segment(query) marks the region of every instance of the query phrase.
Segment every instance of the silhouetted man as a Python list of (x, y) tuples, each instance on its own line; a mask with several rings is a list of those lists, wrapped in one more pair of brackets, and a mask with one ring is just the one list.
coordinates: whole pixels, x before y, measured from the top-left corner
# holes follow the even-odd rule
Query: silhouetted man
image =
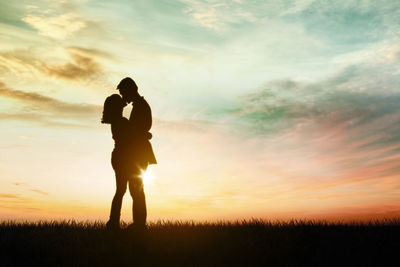
[(129, 119), (130, 127), (122, 139), (126, 139), (124, 151), (126, 152), (121, 153), (122, 157), (117, 160), (113, 165), (116, 175), (117, 189), (111, 205), (110, 219), (106, 226), (113, 227), (119, 227), (120, 213), (123, 195), (125, 194), (128, 183), (133, 202), (132, 212), (133, 216), (134, 226), (141, 227), (145, 227), (147, 214), (145, 197), (142, 178), (140, 176), (147, 168), (149, 164), (157, 164), (150, 141), (152, 136), (149, 132), (152, 125), (152, 118), (151, 109), (144, 97), (140, 96), (138, 92), (138, 88), (135, 81), (128, 77), (121, 80), (117, 87), (121, 95), (124, 102), (134, 104)]

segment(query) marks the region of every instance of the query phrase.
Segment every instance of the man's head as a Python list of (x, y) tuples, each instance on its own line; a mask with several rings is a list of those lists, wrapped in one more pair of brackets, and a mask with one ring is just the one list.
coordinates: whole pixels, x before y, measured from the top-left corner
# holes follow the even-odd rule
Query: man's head
[(118, 85), (117, 88), (119, 90), (122, 97), (125, 102), (129, 103), (133, 101), (136, 98), (140, 96), (138, 92), (138, 88), (134, 80), (129, 77), (125, 77), (127, 78), (122, 79)]

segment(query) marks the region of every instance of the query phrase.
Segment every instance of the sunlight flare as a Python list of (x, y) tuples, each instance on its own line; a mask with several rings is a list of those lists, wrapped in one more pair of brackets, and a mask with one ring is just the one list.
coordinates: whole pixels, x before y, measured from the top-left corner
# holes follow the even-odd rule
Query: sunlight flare
[(155, 176), (153, 172), (149, 167), (146, 171), (142, 171), (140, 176), (142, 179), (144, 184), (153, 184), (155, 177)]

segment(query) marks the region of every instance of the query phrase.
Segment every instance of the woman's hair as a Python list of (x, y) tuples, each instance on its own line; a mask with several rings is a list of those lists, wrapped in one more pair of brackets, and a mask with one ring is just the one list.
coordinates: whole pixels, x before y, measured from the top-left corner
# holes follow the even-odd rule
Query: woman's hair
[(122, 99), (120, 95), (116, 94), (114, 94), (108, 97), (107, 97), (104, 103), (102, 119), (101, 120), (102, 123), (111, 123), (117, 118), (121, 118), (122, 116), (122, 112), (123, 108), (126, 104), (125, 103)]

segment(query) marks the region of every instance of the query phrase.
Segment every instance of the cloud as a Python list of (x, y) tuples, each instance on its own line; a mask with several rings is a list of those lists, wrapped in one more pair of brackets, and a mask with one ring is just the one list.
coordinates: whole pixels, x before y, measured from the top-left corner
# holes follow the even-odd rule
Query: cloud
[(32, 113), (25, 113), (21, 112), (19, 113), (0, 113), (0, 120), (22, 121), (28, 121), (41, 122), (45, 121), (45, 116), (40, 114)]
[[(2, 204), (9, 205), (18, 205), (27, 203), (30, 200), (27, 198), (23, 197), (19, 194), (7, 193), (0, 193), (0, 199)], [(1, 207), (5, 207), (7, 206), (3, 206)]]
[(378, 64), (400, 64), (400, 43), (398, 39), (394, 41), (383, 41), (382, 43), (374, 44), (363, 49), (342, 54), (334, 58), (333, 61), (336, 63), (353, 64), (366, 62), (369, 64), (377, 65)]
[(74, 33), (86, 27), (86, 21), (81, 18), (78, 14), (72, 12), (64, 14), (51, 16), (45, 16), (45, 14), (37, 15), (28, 14), (28, 15), (21, 19), (30, 25), (34, 28), (37, 29), (40, 35), (47, 36), (55, 39), (59, 39), (63, 40), (70, 36)]
[[(259, 90), (241, 97), (241, 108), (234, 111), (241, 121), (260, 128), (261, 131), (273, 127), (278, 128), (294, 127), (307, 121), (311, 121), (322, 124), (328, 120), (334, 122), (340, 122), (351, 121), (351, 125), (366, 124), (371, 121), (383, 117), (388, 114), (395, 113), (400, 107), (400, 95), (395, 88), (400, 81), (400, 76), (394, 71), (390, 71), (387, 64), (370, 67), (362, 65), (356, 65), (350, 66), (326, 79), (312, 83), (300, 82), (292, 79), (268, 82)], [(387, 129), (391, 129), (395, 126), (389, 124)]]
[(16, 186), (21, 187), (27, 188), (31, 191), (42, 195), (49, 195), (49, 193), (47, 192), (36, 188), (27, 183), (21, 182), (13, 182), (12, 184)]
[[(314, 82), (303, 82), (289, 79), (267, 82), (260, 90), (241, 96), (241, 106), (228, 112), (227, 116), (231, 121), (233, 127), (242, 129), (249, 139), (255, 138), (261, 143), (260, 150), (272, 166), (280, 166), (285, 162), (285, 177), (296, 177), (296, 183), (303, 181), (302, 177), (308, 181), (308, 191), (348, 186), (353, 183), (365, 183), (370, 180), (381, 180), (383, 185), (387, 182), (388, 190), (392, 190), (388, 181), (399, 174), (400, 167), (398, 151), (400, 150), (400, 94), (396, 88), (400, 81), (399, 73), (393, 67), (392, 60), (384, 63), (351, 65), (336, 74)], [(309, 186), (313, 180), (318, 187), (313, 188)]]
[(32, 192), (35, 192), (42, 195), (49, 195), (49, 193), (38, 189), (31, 189)]
[(49, 127), (88, 128), (89, 126), (84, 123), (88, 121), (93, 121), (94, 118), (99, 118), (98, 121), (100, 120), (102, 106), (80, 103), (72, 103), (59, 100), (39, 93), (22, 91), (9, 88), (5, 84), (0, 82), (0, 97), (16, 100), (22, 104), (22, 111), (16, 111), (8, 113), (0, 113), (0, 120), (26, 121), (38, 123)]
[(294, 3), (294, 5), (290, 7), (286, 10), (281, 13), (281, 15), (285, 15), (298, 13), (303, 11), (312, 4), (316, 0), (295, 0)]
[(91, 57), (103, 58), (110, 59), (114, 59), (113, 55), (107, 52), (100, 50), (92, 48), (87, 48), (75, 46), (70, 46), (66, 47), (66, 50), (72, 53), (77, 53), (84, 56)]
[(190, 0), (185, 3), (190, 5), (183, 11), (186, 13), (190, 14), (197, 23), (202, 26), (208, 28), (215, 30), (220, 30), (223, 25), (223, 22), (221, 21), (220, 14), (217, 13), (218, 7), (221, 7), (223, 4), (218, 3), (206, 6), (199, 1), (194, 1)]
[(47, 115), (36, 113), (29, 114), (25, 112), (17, 112), (15, 113), (0, 113), (0, 120), (9, 121), (17, 121), (28, 122), (38, 124), (44, 127), (55, 128), (78, 129), (82, 129), (89, 130), (93, 129), (93, 124), (86, 124), (81, 120), (75, 120), (75, 122), (63, 122), (59, 119), (69, 119), (71, 118)]
[(21, 199), (21, 197), (17, 194), (7, 194), (1, 193), (0, 196), (0, 198), (11, 199)]
[(92, 57), (82, 54), (81, 51), (74, 49), (75, 50), (70, 49), (68, 52), (71, 59), (70, 63), (59, 65), (51, 65), (43, 63), (41, 65), (41, 69), (46, 75), (64, 79), (68, 80), (72, 80), (92, 78), (102, 74), (103, 72), (102, 68), (99, 63), (95, 61)]
[(222, 31), (228, 28), (228, 25), (233, 24), (237, 24), (243, 22), (255, 22), (257, 19), (255, 15), (251, 10), (244, 10), (241, 1), (211, 1), (185, 0), (181, 0), (186, 6), (183, 10), (183, 12), (190, 15), (196, 23), (203, 27), (211, 29), (217, 31)]
[[(18, 112), (16, 113), (0, 113), (0, 120), (7, 121), (17, 121), (28, 122), (38, 124), (44, 127), (53, 128), (79, 129), (92, 130), (93, 128), (93, 124), (86, 124), (81, 120), (77, 120), (74, 122), (66, 122), (58, 121), (63, 118), (55, 116), (38, 114), (38, 113), (29, 114), (22, 112)], [(64, 117), (66, 120), (71, 118)]]
[(74, 37), (87, 36), (98, 36), (99, 34), (104, 38), (107, 33), (102, 24), (92, 18), (91, 14), (85, 13), (85, 4), (80, 1), (42, 1), (29, 5), (25, 5), (23, 15), (18, 17), (19, 20), (28, 25), (37, 31), (39, 35), (48, 37), (54, 41), (64, 41)]
[(102, 66), (97, 59), (102, 58), (112, 58), (111, 54), (98, 50), (73, 46), (65, 48), (68, 58), (68, 62), (61, 64), (50, 64), (38, 58), (30, 51), (18, 50), (0, 53), (0, 66), (7, 71), (13, 72), (17, 74), (26, 73), (30, 73), (35, 76), (41, 74), (42, 76), (53, 77), (71, 81), (94, 80), (104, 75), (104, 71)]
[(30, 106), (33, 110), (40, 111), (45, 111), (58, 114), (56, 115), (75, 116), (85, 116), (90, 117), (92, 116), (101, 110), (101, 106), (79, 103), (74, 103), (66, 102), (47, 96), (38, 93), (22, 91), (9, 88), (3, 83), (0, 82), (0, 96), (2, 97), (14, 99), (23, 103)]

